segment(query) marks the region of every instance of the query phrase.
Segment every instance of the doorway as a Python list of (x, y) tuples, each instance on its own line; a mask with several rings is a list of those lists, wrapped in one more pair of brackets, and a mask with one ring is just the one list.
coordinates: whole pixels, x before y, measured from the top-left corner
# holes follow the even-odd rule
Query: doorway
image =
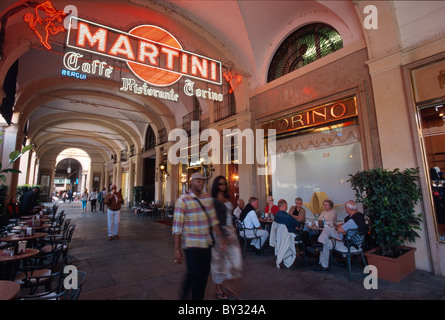
[(147, 201), (151, 201), (155, 199), (155, 181), (156, 163), (155, 158), (145, 158), (144, 161), (144, 178), (143, 185), (146, 186), (146, 194), (145, 196)]

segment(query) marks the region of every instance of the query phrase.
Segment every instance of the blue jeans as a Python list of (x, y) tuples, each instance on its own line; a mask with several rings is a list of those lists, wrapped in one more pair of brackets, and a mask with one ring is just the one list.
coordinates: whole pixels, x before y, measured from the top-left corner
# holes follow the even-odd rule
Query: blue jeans
[(108, 236), (114, 237), (114, 236), (118, 235), (118, 227), (120, 219), (120, 210), (114, 211), (110, 209), (108, 209), (107, 212), (108, 232)]
[(86, 210), (87, 206), (87, 201), (85, 200), (81, 200), (82, 204), (82, 210)]

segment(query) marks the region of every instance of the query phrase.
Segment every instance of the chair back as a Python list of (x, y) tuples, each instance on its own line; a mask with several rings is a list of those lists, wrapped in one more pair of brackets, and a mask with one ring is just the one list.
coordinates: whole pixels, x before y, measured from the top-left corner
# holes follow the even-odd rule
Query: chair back
[(356, 248), (357, 250), (362, 249), (363, 244), (365, 240), (365, 234), (361, 232), (357, 229), (352, 229), (347, 231), (344, 241), (343, 241), (345, 245), (348, 249), (352, 246)]
[(238, 232), (239, 233), (243, 232), (245, 228), (244, 225), (244, 223), (240, 220), (236, 218), (235, 219), (235, 226)]
[(70, 288), (65, 288), (64, 290), (64, 294), (62, 298), (62, 300), (78, 300), (81, 290), (86, 278), (86, 272), (78, 270), (77, 273), (77, 286), (74, 286)]

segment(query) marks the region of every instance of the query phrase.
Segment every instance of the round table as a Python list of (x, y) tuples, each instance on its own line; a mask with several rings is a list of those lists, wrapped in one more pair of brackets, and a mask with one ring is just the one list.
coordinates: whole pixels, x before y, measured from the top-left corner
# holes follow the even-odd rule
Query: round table
[(37, 255), (40, 251), (37, 249), (30, 248), (26, 248), (26, 252), (20, 254), (14, 255), (5, 255), (5, 253), (6, 249), (2, 250), (0, 250), (0, 263), (7, 262), (12, 262), (31, 257)]
[(34, 234), (29, 236), (13, 235), (4, 236), (0, 238), (0, 242), (13, 242), (17, 241), (30, 240), (44, 237), (48, 235), (48, 233), (34, 233)]
[(0, 300), (10, 300), (14, 298), (20, 291), (20, 285), (17, 283), (13, 281), (4, 280), (0, 280)]
[[(53, 226), (50, 224), (43, 224), (39, 226), (37, 226), (31, 227), (35, 230), (39, 230), (47, 228)], [(29, 227), (25, 226), (15, 226), (11, 229), (16, 230), (24, 231)]]

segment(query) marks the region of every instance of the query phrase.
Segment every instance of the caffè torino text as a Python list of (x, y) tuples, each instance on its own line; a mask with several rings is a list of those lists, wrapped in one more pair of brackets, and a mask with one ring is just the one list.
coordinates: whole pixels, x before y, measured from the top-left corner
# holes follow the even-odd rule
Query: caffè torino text
[(300, 112), (278, 119), (261, 124), (261, 129), (275, 129), (277, 134), (313, 127), (328, 123), (350, 118), (357, 116), (356, 97), (352, 97), (324, 105), (304, 110)]

